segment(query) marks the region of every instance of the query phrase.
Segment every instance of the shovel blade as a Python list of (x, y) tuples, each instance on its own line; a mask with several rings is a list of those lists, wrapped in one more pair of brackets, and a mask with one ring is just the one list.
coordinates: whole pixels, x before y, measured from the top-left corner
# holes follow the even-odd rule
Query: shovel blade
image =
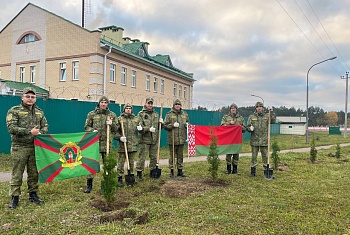
[(135, 184), (135, 177), (133, 173), (132, 175), (129, 171), (127, 175), (125, 175), (125, 181), (128, 186), (131, 186)]
[(266, 179), (273, 179), (274, 178), (273, 175), (273, 169), (272, 169), (268, 167), (264, 170), (264, 175)]

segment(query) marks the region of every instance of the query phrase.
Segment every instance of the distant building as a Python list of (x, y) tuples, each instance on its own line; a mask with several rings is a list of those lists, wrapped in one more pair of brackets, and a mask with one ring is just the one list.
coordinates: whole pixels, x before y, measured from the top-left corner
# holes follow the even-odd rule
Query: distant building
[(29, 3), (0, 31), (0, 79), (33, 84), (49, 91), (49, 98), (86, 100), (97, 101), (100, 96), (104, 95), (118, 103), (130, 103), (136, 105), (143, 105), (147, 96), (154, 97), (156, 107), (162, 103), (166, 107), (171, 107), (174, 99), (181, 99), (184, 108), (192, 108), (193, 74), (185, 72), (173, 66), (170, 55), (149, 55), (148, 50), (149, 43), (123, 36), (123, 28), (115, 26), (102, 27), (97, 30), (91, 31), (52, 13), (33, 4)]
[(280, 134), (286, 134), (301, 135), (305, 135), (306, 133), (306, 117), (297, 117), (281, 116), (277, 116), (276, 118), (276, 122), (280, 124)]

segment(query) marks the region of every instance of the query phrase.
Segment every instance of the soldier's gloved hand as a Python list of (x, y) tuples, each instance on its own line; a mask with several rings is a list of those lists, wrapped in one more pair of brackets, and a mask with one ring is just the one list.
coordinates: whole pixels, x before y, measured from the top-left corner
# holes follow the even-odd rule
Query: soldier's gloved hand
[(107, 125), (111, 125), (112, 123), (112, 119), (107, 119), (106, 123)]
[(185, 123), (184, 126), (186, 129), (188, 127), (188, 123)]
[(160, 117), (159, 122), (163, 124), (163, 118), (161, 118)]
[(176, 128), (180, 127), (179, 126), (179, 123), (178, 122), (174, 122), (173, 126)]
[(271, 107), (267, 107), (268, 110), (272, 112), (273, 110), (273, 108)]
[(251, 132), (254, 131), (254, 126), (250, 126), (249, 128)]
[(93, 130), (93, 132), (98, 132), (98, 130)]
[(149, 129), (151, 131), (149, 132), (153, 132), (151, 133), (155, 132), (155, 128), (153, 126)]
[(127, 140), (125, 136), (121, 136), (123, 137), (120, 137), (120, 141), (124, 142), (125, 144), (127, 141)]
[(137, 128), (138, 131), (141, 131), (143, 129), (141, 125), (138, 125)]

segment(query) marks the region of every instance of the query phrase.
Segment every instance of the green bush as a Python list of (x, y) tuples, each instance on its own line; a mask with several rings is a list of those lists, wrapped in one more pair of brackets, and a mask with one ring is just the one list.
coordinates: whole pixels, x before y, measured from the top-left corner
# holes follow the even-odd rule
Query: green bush
[(278, 167), (279, 161), (280, 163), (280, 158), (278, 153), (280, 150), (280, 148), (277, 142), (278, 141), (274, 141), (272, 144), (271, 149), (272, 147), (272, 152), (271, 156), (274, 166), (275, 171)]
[(208, 161), (210, 165), (209, 169), (208, 169), (210, 173), (212, 178), (215, 179), (217, 178), (219, 166), (220, 164), (220, 160), (218, 156), (217, 144), (218, 142), (217, 135), (216, 137), (213, 133), (213, 130), (211, 130), (210, 133), (210, 138), (211, 140), (209, 149), (209, 153), (207, 157), (207, 161)]
[(317, 153), (315, 139), (315, 137), (314, 134), (311, 142), (310, 156), (310, 160), (313, 164), (316, 161), (317, 157)]
[(117, 177), (118, 175), (115, 169), (117, 162), (117, 157), (113, 157), (111, 153), (105, 157), (103, 169), (103, 178), (101, 182), (101, 187), (102, 193), (104, 197), (107, 202), (111, 202), (115, 201), (115, 194), (117, 187)]

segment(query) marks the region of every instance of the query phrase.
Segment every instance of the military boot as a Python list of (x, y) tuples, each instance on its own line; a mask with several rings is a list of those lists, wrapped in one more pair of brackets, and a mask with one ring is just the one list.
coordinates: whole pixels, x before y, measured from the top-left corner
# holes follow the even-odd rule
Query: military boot
[(15, 209), (18, 205), (19, 200), (19, 196), (12, 196), (11, 203), (10, 201), (9, 208), (11, 209)]
[(123, 187), (124, 186), (122, 178), (122, 176), (120, 176), (119, 175), (118, 180), (117, 184), (118, 182), (118, 187)]
[(142, 171), (137, 171), (137, 179), (138, 181), (142, 181)]
[(226, 174), (231, 174), (231, 164), (229, 165), (227, 165), (227, 169), (225, 173)]
[(90, 193), (92, 189), (92, 184), (93, 180), (94, 179), (90, 178), (88, 179), (87, 180), (87, 185), (85, 191), (84, 189), (84, 193)]
[(29, 194), (29, 198), (30, 202), (33, 202), (37, 204), (42, 204), (44, 201), (38, 197), (36, 192), (30, 192)]
[(177, 176), (183, 177), (187, 177), (186, 176), (183, 172), (182, 169), (178, 169), (178, 173)]
[(233, 164), (233, 167), (232, 174), (235, 174), (240, 175), (240, 173), (238, 173), (238, 165)]
[(255, 177), (256, 175), (256, 167), (251, 167), (251, 172), (249, 176), (251, 177)]

